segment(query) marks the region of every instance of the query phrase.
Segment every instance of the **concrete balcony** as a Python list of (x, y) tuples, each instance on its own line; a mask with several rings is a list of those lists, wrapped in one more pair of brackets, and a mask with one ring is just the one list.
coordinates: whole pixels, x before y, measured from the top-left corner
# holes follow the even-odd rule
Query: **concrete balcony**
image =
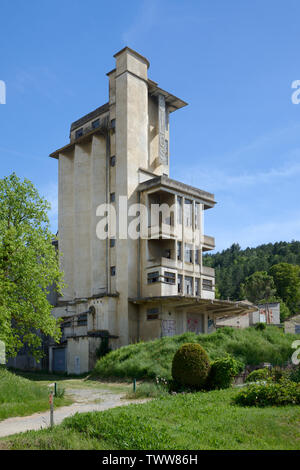
[(161, 266), (164, 267), (175, 269), (177, 268), (177, 260), (171, 258), (161, 257), (156, 257), (158, 258), (153, 258), (147, 261), (147, 267)]
[(204, 235), (203, 237), (203, 241), (202, 250), (203, 252), (213, 250), (215, 249), (215, 238), (210, 236)]
[(202, 275), (211, 277), (215, 277), (215, 269), (210, 267), (204, 266), (202, 266), (201, 273)]
[(162, 223), (157, 226), (149, 226), (148, 228), (147, 237), (149, 240), (154, 239), (177, 239), (174, 225), (164, 224), (166, 223)]

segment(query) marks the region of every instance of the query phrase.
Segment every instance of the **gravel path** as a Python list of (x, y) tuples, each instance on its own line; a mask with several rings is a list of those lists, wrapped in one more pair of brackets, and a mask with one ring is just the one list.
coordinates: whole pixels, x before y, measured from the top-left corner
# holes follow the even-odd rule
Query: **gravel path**
[[(149, 400), (148, 399), (132, 400), (126, 400), (121, 398), (124, 397), (124, 393), (120, 394), (113, 393), (107, 390), (75, 389), (69, 389), (65, 392), (69, 395), (72, 395), (75, 401), (72, 405), (60, 407), (54, 410), (54, 424), (58, 424), (62, 422), (64, 418), (71, 416), (78, 412), (101, 411), (111, 408), (122, 406), (134, 403), (141, 403)], [(40, 412), (29, 416), (9, 418), (0, 422), (0, 437), (3, 437), (18, 433), (24, 432), (30, 430), (37, 430), (50, 426), (50, 414), (48, 410), (47, 412)]]

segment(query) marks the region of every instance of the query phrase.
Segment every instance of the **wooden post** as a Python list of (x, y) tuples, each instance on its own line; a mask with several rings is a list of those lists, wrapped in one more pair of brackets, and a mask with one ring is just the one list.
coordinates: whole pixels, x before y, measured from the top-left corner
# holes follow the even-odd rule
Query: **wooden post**
[(50, 427), (52, 428), (54, 424), (54, 412), (53, 395), (54, 395), (53, 391), (50, 391), (49, 399), (50, 409)]

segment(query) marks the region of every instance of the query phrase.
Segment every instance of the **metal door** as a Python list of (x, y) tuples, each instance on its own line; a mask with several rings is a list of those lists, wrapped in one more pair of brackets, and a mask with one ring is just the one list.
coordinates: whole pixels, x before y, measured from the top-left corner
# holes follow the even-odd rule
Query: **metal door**
[(66, 370), (66, 348), (56, 348), (54, 349), (53, 350), (53, 371), (58, 372), (65, 372)]

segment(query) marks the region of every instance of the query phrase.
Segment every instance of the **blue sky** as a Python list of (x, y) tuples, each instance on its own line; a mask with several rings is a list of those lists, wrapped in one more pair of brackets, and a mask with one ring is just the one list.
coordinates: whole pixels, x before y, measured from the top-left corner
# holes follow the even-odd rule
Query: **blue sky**
[(171, 115), (170, 161), (172, 177), (214, 193), (218, 202), (216, 208), (206, 212), (205, 232), (216, 237), (217, 250), (223, 250), (236, 241), (243, 247), (284, 240), (300, 239), (299, 181), (300, 177), (300, 106), (292, 103), (292, 81), (300, 79), (299, 38), (300, 1), (296, 0), (275, 1), (267, 0), (152, 0), (145, 1), (59, 0), (1, 0), (0, 59), (0, 79), (5, 81), (7, 88), (7, 103), (0, 106), (0, 178), (14, 171), (21, 177), (29, 177), (52, 204), (51, 218), (52, 228), (56, 232), (57, 216), (57, 161), (48, 158), (49, 153), (67, 143), (70, 123), (108, 100), (108, 86), (106, 73), (114, 67), (113, 55), (127, 44), (150, 59), (149, 77), (161, 86), (189, 103), (187, 107)]

